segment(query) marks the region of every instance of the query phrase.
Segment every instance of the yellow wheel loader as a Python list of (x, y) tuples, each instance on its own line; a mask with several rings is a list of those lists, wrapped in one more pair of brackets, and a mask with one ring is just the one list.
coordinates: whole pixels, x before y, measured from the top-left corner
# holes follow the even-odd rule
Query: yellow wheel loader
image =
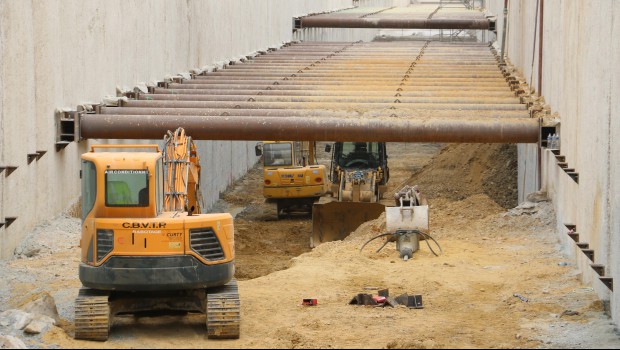
[(107, 341), (115, 315), (160, 311), (198, 312), (205, 314), (208, 338), (238, 338), (240, 329), (240, 308), (237, 284), (234, 278), (235, 260), (233, 219), (229, 213), (203, 214), (199, 189), (200, 171), (199, 159), (193, 142), (180, 127), (165, 136), (165, 148), (162, 153), (157, 145), (94, 145), (89, 152), (82, 155), (82, 214), (81, 261), (79, 268), (79, 277), (83, 285), (75, 302), (75, 339)]
[(393, 205), (393, 201), (382, 200), (383, 195), (387, 189), (387, 183), (389, 179), (389, 171), (387, 160), (386, 144), (382, 142), (335, 142), (332, 147), (329, 143), (326, 147), (326, 152), (332, 152), (330, 177), (331, 183), (331, 197), (323, 197), (319, 202), (314, 204), (312, 212), (313, 224), (310, 246), (314, 247), (322, 243), (337, 240), (342, 240), (364, 222), (376, 219), (384, 212), (386, 205)]
[(328, 188), (326, 167), (317, 163), (316, 156), (316, 142), (286, 141), (264, 141), (256, 146), (256, 156), (262, 156), (264, 180), (263, 187), (263, 194), (267, 202), (275, 204), (276, 217), (280, 220), (284, 215), (296, 212), (311, 213), (313, 204), (327, 192)]

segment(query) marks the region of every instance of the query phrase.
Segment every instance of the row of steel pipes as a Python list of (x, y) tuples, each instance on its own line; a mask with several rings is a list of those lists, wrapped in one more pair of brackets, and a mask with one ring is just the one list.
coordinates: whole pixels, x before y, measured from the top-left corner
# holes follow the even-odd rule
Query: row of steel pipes
[(399, 41), (395, 42), (302, 42), (292, 43), (220, 69), (187, 79), (179, 77), (149, 89), (148, 93), (138, 93), (118, 107), (98, 106), (95, 113), (82, 115), (80, 119), (80, 138), (138, 139), (158, 139), (169, 130), (182, 126), (196, 140), (291, 140), (324, 141), (441, 142), (516, 143), (538, 143), (540, 128), (538, 119), (531, 118), (527, 108), (511, 90), (498, 65), (498, 59), (487, 44), (469, 43), (446, 43), (426, 41)]

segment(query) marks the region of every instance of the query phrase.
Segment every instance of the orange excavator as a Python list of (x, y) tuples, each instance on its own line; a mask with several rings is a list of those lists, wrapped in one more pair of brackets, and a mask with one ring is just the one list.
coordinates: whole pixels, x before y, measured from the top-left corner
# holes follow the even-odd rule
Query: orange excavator
[(79, 277), (83, 285), (75, 302), (75, 338), (104, 341), (108, 339), (115, 315), (165, 311), (195, 312), (205, 314), (208, 338), (238, 338), (240, 333), (240, 305), (237, 284), (234, 278), (235, 264), (233, 217), (227, 213), (203, 214), (200, 193), (200, 165), (195, 145), (182, 128), (165, 135), (165, 148), (162, 153), (157, 145), (93, 145), (90, 151), (82, 155), (82, 213), (81, 262), (79, 266)]

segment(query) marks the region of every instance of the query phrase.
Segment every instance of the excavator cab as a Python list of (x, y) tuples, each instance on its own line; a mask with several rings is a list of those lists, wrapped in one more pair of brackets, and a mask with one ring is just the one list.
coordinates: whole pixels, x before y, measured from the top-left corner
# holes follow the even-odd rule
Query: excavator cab
[[(83, 285), (76, 300), (75, 339), (107, 340), (114, 315), (151, 311), (183, 311), (207, 314), (207, 333), (209, 338), (239, 338), (239, 302), (234, 275), (235, 268), (233, 219), (229, 213), (202, 214), (196, 202), (199, 177), (199, 165), (193, 144), (183, 137), (167, 143), (178, 147), (167, 152), (160, 151), (158, 145), (94, 145), (89, 152), (82, 155), (82, 214), (81, 261), (79, 265), (79, 278)], [(187, 148), (179, 149), (185, 141)], [(191, 204), (196, 213), (187, 208)]]

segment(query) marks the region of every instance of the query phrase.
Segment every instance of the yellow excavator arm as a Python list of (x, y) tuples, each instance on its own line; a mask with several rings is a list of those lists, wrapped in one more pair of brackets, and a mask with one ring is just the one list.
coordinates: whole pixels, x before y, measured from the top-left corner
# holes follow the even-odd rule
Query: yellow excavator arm
[(183, 128), (178, 128), (175, 132), (169, 131), (164, 138), (165, 144), (163, 156), (165, 170), (164, 193), (164, 211), (186, 211), (197, 214), (202, 212), (202, 196), (199, 188), (200, 178), (200, 160), (197, 154), (196, 146), (191, 137), (187, 136)]

